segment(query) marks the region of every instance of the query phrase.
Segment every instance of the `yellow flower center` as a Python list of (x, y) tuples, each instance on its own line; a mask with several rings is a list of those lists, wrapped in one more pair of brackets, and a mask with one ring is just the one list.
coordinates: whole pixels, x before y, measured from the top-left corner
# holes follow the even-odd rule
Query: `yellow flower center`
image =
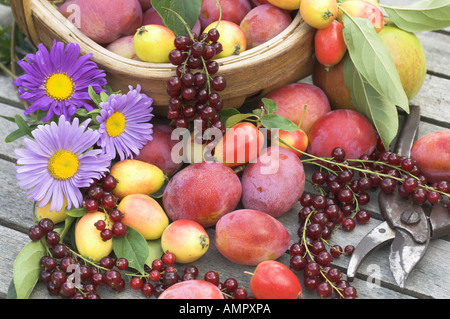
[(122, 113), (118, 112), (115, 112), (107, 119), (106, 124), (106, 130), (108, 135), (112, 137), (114, 137), (118, 136), (123, 133), (125, 129), (125, 125), (126, 121), (125, 117)]
[(50, 175), (54, 178), (58, 180), (66, 180), (74, 176), (78, 170), (80, 164), (78, 159), (76, 155), (69, 151), (65, 150), (61, 150), (54, 153), (49, 160), (48, 164), (48, 168)]
[(60, 73), (56, 73), (49, 76), (46, 80), (44, 87), (47, 95), (52, 98), (59, 101), (67, 100), (71, 98), (73, 93), (74, 93), (75, 87), (74, 83), (70, 77), (65, 74)]

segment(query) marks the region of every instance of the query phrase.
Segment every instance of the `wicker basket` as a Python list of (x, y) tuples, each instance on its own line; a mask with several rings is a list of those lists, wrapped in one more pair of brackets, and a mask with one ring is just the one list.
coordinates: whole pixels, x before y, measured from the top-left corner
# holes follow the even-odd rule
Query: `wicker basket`
[[(152, 97), (154, 101), (154, 112), (164, 117), (167, 113), (168, 96), (166, 90), (167, 79), (175, 74), (175, 67), (168, 63), (148, 63), (125, 58), (111, 52), (87, 37), (62, 15), (46, 0), (10, 0), (11, 7), (17, 24), (34, 45), (42, 43), (49, 48), (55, 39), (65, 43), (74, 42), (80, 45), (82, 54), (93, 53), (93, 61), (107, 73), (108, 84), (115, 90), (128, 91), (128, 86), (140, 84), (143, 92)], [(226, 107), (238, 108), (247, 100), (261, 97), (270, 91), (283, 85), (297, 81), (311, 74), (313, 66), (313, 42), (314, 30), (303, 21), (298, 13), (288, 28), (274, 38), (259, 46), (243, 52), (239, 55), (219, 59), (219, 74), (225, 77), (227, 81), (227, 88), (220, 93)]]

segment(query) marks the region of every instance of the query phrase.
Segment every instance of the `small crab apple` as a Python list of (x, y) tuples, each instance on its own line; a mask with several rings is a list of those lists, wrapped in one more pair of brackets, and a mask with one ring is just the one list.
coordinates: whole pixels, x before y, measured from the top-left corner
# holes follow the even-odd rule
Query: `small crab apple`
[(219, 40), (222, 46), (223, 50), (219, 54), (215, 55), (214, 59), (226, 57), (234, 55), (238, 55), (243, 52), (247, 49), (247, 42), (245, 34), (241, 27), (236, 23), (224, 20), (222, 20), (218, 23), (217, 21), (213, 22), (204, 29), (203, 33), (208, 33), (209, 30), (214, 28), (218, 30), (220, 35), (220, 39)]
[(302, 294), (302, 287), (298, 278), (288, 267), (277, 261), (271, 260), (269, 261), (265, 261), (258, 264), (250, 281), (250, 288), (254, 295), (258, 299), (298, 299)]
[(341, 4), (337, 17), (338, 21), (342, 23), (344, 14), (348, 14), (353, 17), (357, 17), (364, 18), (368, 19), (374, 26), (376, 32), (380, 32), (383, 28), (386, 23), (386, 21), (381, 10), (375, 5), (371, 3), (364, 1), (348, 1)]
[(305, 22), (312, 27), (317, 29), (321, 29), (325, 28), (331, 24), (337, 17), (338, 13), (338, 6), (336, 0), (302, 0), (300, 6), (300, 13)]
[[(303, 155), (301, 152), (306, 152), (308, 145), (308, 136), (303, 130), (299, 128), (298, 130), (292, 131), (285, 131), (280, 129), (273, 137), (272, 145), (279, 146), (287, 149), (293, 152), (300, 157)], [(299, 151), (295, 150), (288, 146), (291, 146)], [(286, 143), (285, 144), (279, 141), (280, 140)]]
[(315, 55), (318, 62), (329, 68), (339, 63), (342, 59), (347, 51), (347, 47), (343, 35), (343, 24), (335, 20), (329, 25), (329, 26), (323, 29), (317, 30), (315, 34), (314, 41)]
[(203, 227), (198, 223), (192, 220), (186, 219), (180, 219), (171, 223), (163, 232), (161, 238), (161, 246), (164, 252), (168, 251), (174, 254), (178, 263), (190, 263), (202, 257), (207, 251), (209, 247), (209, 236)]
[(138, 28), (134, 36), (133, 43), (136, 54), (141, 61), (155, 63), (169, 63), (169, 53), (175, 48), (174, 43), (175, 35), (170, 29), (164, 26), (153, 24), (151, 24)]

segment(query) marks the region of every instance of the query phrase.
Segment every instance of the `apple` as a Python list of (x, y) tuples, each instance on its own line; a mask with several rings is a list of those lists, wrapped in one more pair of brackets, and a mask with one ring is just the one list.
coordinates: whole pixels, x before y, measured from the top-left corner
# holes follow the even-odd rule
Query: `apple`
[(107, 49), (117, 54), (126, 58), (137, 60), (139, 60), (134, 49), (133, 42), (134, 35), (129, 35), (129, 36), (125, 36), (118, 39), (107, 45), (106, 48)]
[(54, 210), (52, 211), (50, 210), (51, 202), (50, 202), (44, 206), (40, 207), (41, 206), (37, 205), (36, 212), (36, 217), (40, 220), (45, 218), (49, 218), (50, 219), (56, 224), (65, 221), (65, 220), (68, 216), (66, 209), (68, 203), (66, 198), (64, 195), (63, 200), (63, 208), (59, 211)]
[[(218, 0), (221, 7), (222, 13), (221, 20), (229, 21), (239, 25), (243, 18), (252, 8), (250, 2), (247, 0)], [(204, 29), (213, 22), (219, 20), (220, 13), (219, 8), (217, 4), (217, 0), (202, 0), (200, 14), (199, 19), (201, 24), (201, 28)]]
[(344, 14), (343, 10), (353, 17), (357, 17), (364, 18), (368, 19), (374, 26), (376, 32), (380, 32), (383, 28), (386, 23), (386, 21), (381, 10), (375, 5), (366, 1), (346, 1), (348, 2), (341, 3), (337, 18), (342, 24)]
[(402, 30), (393, 25), (386, 25), (378, 34), (379, 36), (391, 53), (403, 87), (408, 98), (411, 99), (420, 91), (425, 79), (427, 70), (425, 53), (421, 42), (415, 34)]
[(318, 87), (312, 84), (306, 83), (297, 83), (287, 84), (268, 93), (265, 97), (276, 102), (277, 106), (277, 111), (274, 113), (287, 118), (297, 125), (301, 123), (300, 128), (306, 133), (308, 133), (310, 128), (316, 120), (331, 110), (328, 99), (324, 92)]
[(192, 220), (184, 219), (180, 219), (171, 223), (163, 232), (161, 238), (161, 246), (164, 252), (170, 252), (175, 255), (177, 263), (190, 263), (196, 261), (206, 253), (209, 247), (209, 237), (204, 228), (198, 223)]
[(166, 289), (159, 295), (158, 299), (225, 299), (220, 289), (214, 284), (204, 280), (188, 280), (176, 283), (170, 286)]
[(175, 37), (174, 33), (168, 28), (164, 26), (155, 24), (151, 24), (140, 27), (135, 33), (133, 41), (135, 51), (139, 59), (145, 62), (160, 63), (169, 63), (169, 54), (175, 47), (174, 43)]
[(247, 49), (247, 42), (245, 34), (241, 27), (236, 23), (224, 20), (220, 20), (219, 25), (216, 20), (206, 27), (203, 32), (207, 34), (210, 29), (215, 28), (219, 31), (220, 36), (219, 41), (223, 48), (222, 52), (214, 56), (214, 60), (215, 59), (226, 57), (234, 55), (238, 55), (243, 52)]
[[(290, 132), (289, 131), (279, 130), (274, 135), (272, 139), (272, 145), (282, 147), (287, 149), (293, 152), (300, 157), (303, 155), (301, 152), (306, 152), (308, 145), (309, 140), (307, 135), (302, 129), (298, 129), (298, 130)], [(297, 151), (289, 147), (290, 146), (300, 151)], [(280, 140), (288, 144), (287, 145), (279, 141)]]
[(102, 1), (80, 0), (71, 0), (66, 2), (59, 7), (59, 12), (68, 19), (87, 36), (99, 44), (108, 44), (122, 36), (130, 35), (134, 34), (141, 24), (143, 16), (142, 9), (138, 0), (116, 0)]
[(240, 26), (244, 32), (247, 40), (247, 49), (250, 49), (266, 42), (274, 37), (283, 31), (291, 24), (292, 20), (290, 13), (286, 10), (284, 10), (270, 4), (264, 4), (256, 7), (249, 11), (240, 24)]

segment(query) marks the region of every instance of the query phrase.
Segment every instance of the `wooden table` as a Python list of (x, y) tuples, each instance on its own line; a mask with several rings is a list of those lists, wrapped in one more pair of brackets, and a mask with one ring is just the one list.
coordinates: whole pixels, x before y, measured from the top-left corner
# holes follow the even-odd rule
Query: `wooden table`
[[(411, 273), (404, 289), (400, 289), (396, 284), (390, 272), (388, 258), (389, 246), (382, 248), (368, 257), (361, 266), (353, 283), (361, 299), (381, 299), (447, 298), (450, 294), (450, 267), (448, 260), (450, 253), (449, 236), (431, 242), (427, 253)], [(32, 204), (17, 185), (14, 167), (15, 159), (14, 148), (24, 148), (23, 140), (19, 140), (9, 144), (3, 142), (7, 134), (16, 129), (15, 125), (0, 118), (0, 194), (0, 298), (5, 298), (13, 275), (13, 263), (20, 250), (30, 241), (27, 234), (29, 228), (32, 224)], [(450, 28), (435, 32), (425, 32), (417, 34), (426, 51), (428, 71), (422, 91), (409, 103), (421, 106), (422, 115), (419, 130), (419, 137), (434, 131), (450, 129), (450, 113), (448, 109), (450, 105)], [(255, 267), (237, 265), (224, 258), (213, 245), (214, 229), (209, 227), (208, 231), (212, 243), (206, 255), (195, 263), (202, 275), (209, 270), (219, 271), (222, 280), (231, 277), (237, 278), (239, 284), (249, 288), (250, 276), (244, 271), (253, 271)], [(339, 229), (332, 237), (331, 243), (344, 246), (348, 244), (357, 245), (363, 236), (381, 221), (375, 194), (371, 194), (372, 200), (368, 207), (373, 217), (367, 225), (358, 225), (350, 234)], [(23, 106), (17, 95), (9, 77), (0, 72), (0, 114), (8, 116), (23, 113)], [(292, 244), (300, 239), (297, 234), (298, 227), (297, 214), (301, 207), (298, 203), (290, 212), (278, 218), (290, 232)], [(108, 289), (104, 289), (99, 292), (103, 298), (144, 298), (141, 294), (128, 288), (117, 294)], [(54, 298), (49, 296), (44, 285), (38, 283), (30, 298)], [(334, 259), (333, 264), (345, 274), (349, 259), (345, 255)], [(317, 298), (316, 293), (304, 291), (304, 298)], [(287, 252), (279, 261), (289, 265), (289, 256)], [(407, 3), (410, 1), (390, 1), (394, 3)], [(300, 82), (312, 82), (309, 77)], [(306, 191), (313, 191), (312, 187), (308, 186)]]

